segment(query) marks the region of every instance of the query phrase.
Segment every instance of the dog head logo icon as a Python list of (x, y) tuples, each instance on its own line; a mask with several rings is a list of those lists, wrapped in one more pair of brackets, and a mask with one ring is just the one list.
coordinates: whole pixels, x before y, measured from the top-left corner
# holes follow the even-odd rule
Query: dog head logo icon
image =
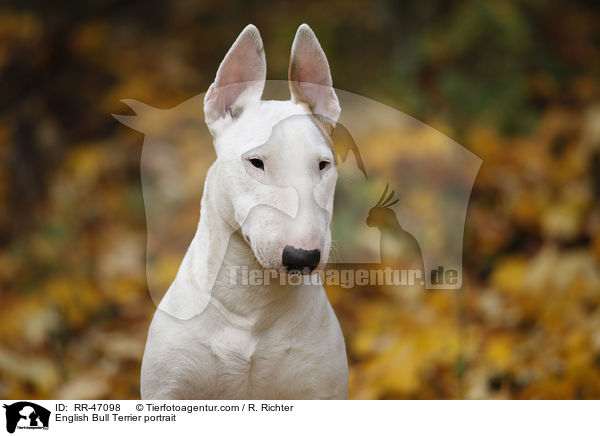
[(48, 429), (50, 416), (51, 412), (43, 407), (31, 402), (22, 401), (8, 405), (4, 405), (6, 416), (6, 428), (9, 433), (14, 433), (16, 429)]

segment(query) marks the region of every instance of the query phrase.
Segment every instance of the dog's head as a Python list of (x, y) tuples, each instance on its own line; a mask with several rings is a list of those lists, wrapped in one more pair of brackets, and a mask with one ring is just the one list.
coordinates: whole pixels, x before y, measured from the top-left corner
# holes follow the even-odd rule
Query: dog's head
[(261, 101), (266, 78), (266, 65), (262, 40), (256, 27), (249, 25), (241, 33), (221, 63), (214, 82), (206, 94), (204, 103), (205, 119), (213, 137), (217, 156), (215, 170), (218, 174), (221, 213), (235, 229), (239, 229), (262, 267), (288, 272), (309, 273), (326, 263), (331, 243), (330, 223), (337, 175), (330, 135), (339, 116), (340, 108), (332, 83), (328, 62), (311, 28), (304, 24), (297, 31), (292, 47), (288, 78), (292, 98), (288, 101)]

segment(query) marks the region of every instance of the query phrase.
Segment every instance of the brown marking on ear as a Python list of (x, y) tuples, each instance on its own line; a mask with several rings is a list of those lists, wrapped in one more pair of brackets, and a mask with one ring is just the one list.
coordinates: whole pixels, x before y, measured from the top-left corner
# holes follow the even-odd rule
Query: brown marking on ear
[(334, 154), (335, 158), (335, 153), (333, 141), (332, 137), (334, 129), (334, 127), (331, 123), (327, 121), (326, 117), (319, 114), (315, 114), (311, 109), (310, 105), (306, 102), (302, 101), (298, 101), (297, 104), (303, 107), (306, 113), (317, 128), (319, 132), (323, 138)]
[(324, 117), (318, 114), (313, 114), (312, 111), (309, 115), (321, 134), (328, 146), (329, 146), (335, 157), (334, 142), (333, 144), (332, 136), (334, 128), (332, 124), (326, 121)]
[(331, 137), (333, 133), (334, 127), (325, 117), (319, 114), (313, 114), (313, 118), (319, 127), (320, 131), (327, 136), (328, 140), (331, 141)]

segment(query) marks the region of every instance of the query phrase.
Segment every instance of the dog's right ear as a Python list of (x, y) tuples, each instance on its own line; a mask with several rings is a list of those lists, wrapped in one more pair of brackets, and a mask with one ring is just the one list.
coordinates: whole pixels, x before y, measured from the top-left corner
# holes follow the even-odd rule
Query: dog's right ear
[(214, 135), (213, 123), (220, 119), (229, 117), (233, 119), (240, 115), (246, 105), (251, 102), (260, 100), (264, 89), (266, 77), (266, 64), (262, 40), (258, 30), (254, 25), (248, 25), (240, 34), (220, 64), (215, 80), (205, 95), (204, 104), (205, 120), (210, 130)]
[(290, 89), (293, 101), (306, 104), (313, 114), (321, 118), (330, 134), (335, 126), (341, 111), (338, 99), (333, 88), (329, 65), (326, 57), (312, 29), (306, 24), (302, 24), (298, 29), (292, 47), (288, 76)]

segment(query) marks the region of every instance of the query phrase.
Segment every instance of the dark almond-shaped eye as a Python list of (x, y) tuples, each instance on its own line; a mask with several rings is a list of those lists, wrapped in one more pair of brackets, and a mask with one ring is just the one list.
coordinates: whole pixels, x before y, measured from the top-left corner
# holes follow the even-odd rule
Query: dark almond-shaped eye
[(326, 161), (320, 161), (319, 166), (319, 170), (321, 170), (321, 171), (325, 169), (329, 166), (330, 162)]
[(253, 166), (262, 170), (264, 170), (264, 163), (261, 159), (257, 158), (253, 158), (249, 160)]

